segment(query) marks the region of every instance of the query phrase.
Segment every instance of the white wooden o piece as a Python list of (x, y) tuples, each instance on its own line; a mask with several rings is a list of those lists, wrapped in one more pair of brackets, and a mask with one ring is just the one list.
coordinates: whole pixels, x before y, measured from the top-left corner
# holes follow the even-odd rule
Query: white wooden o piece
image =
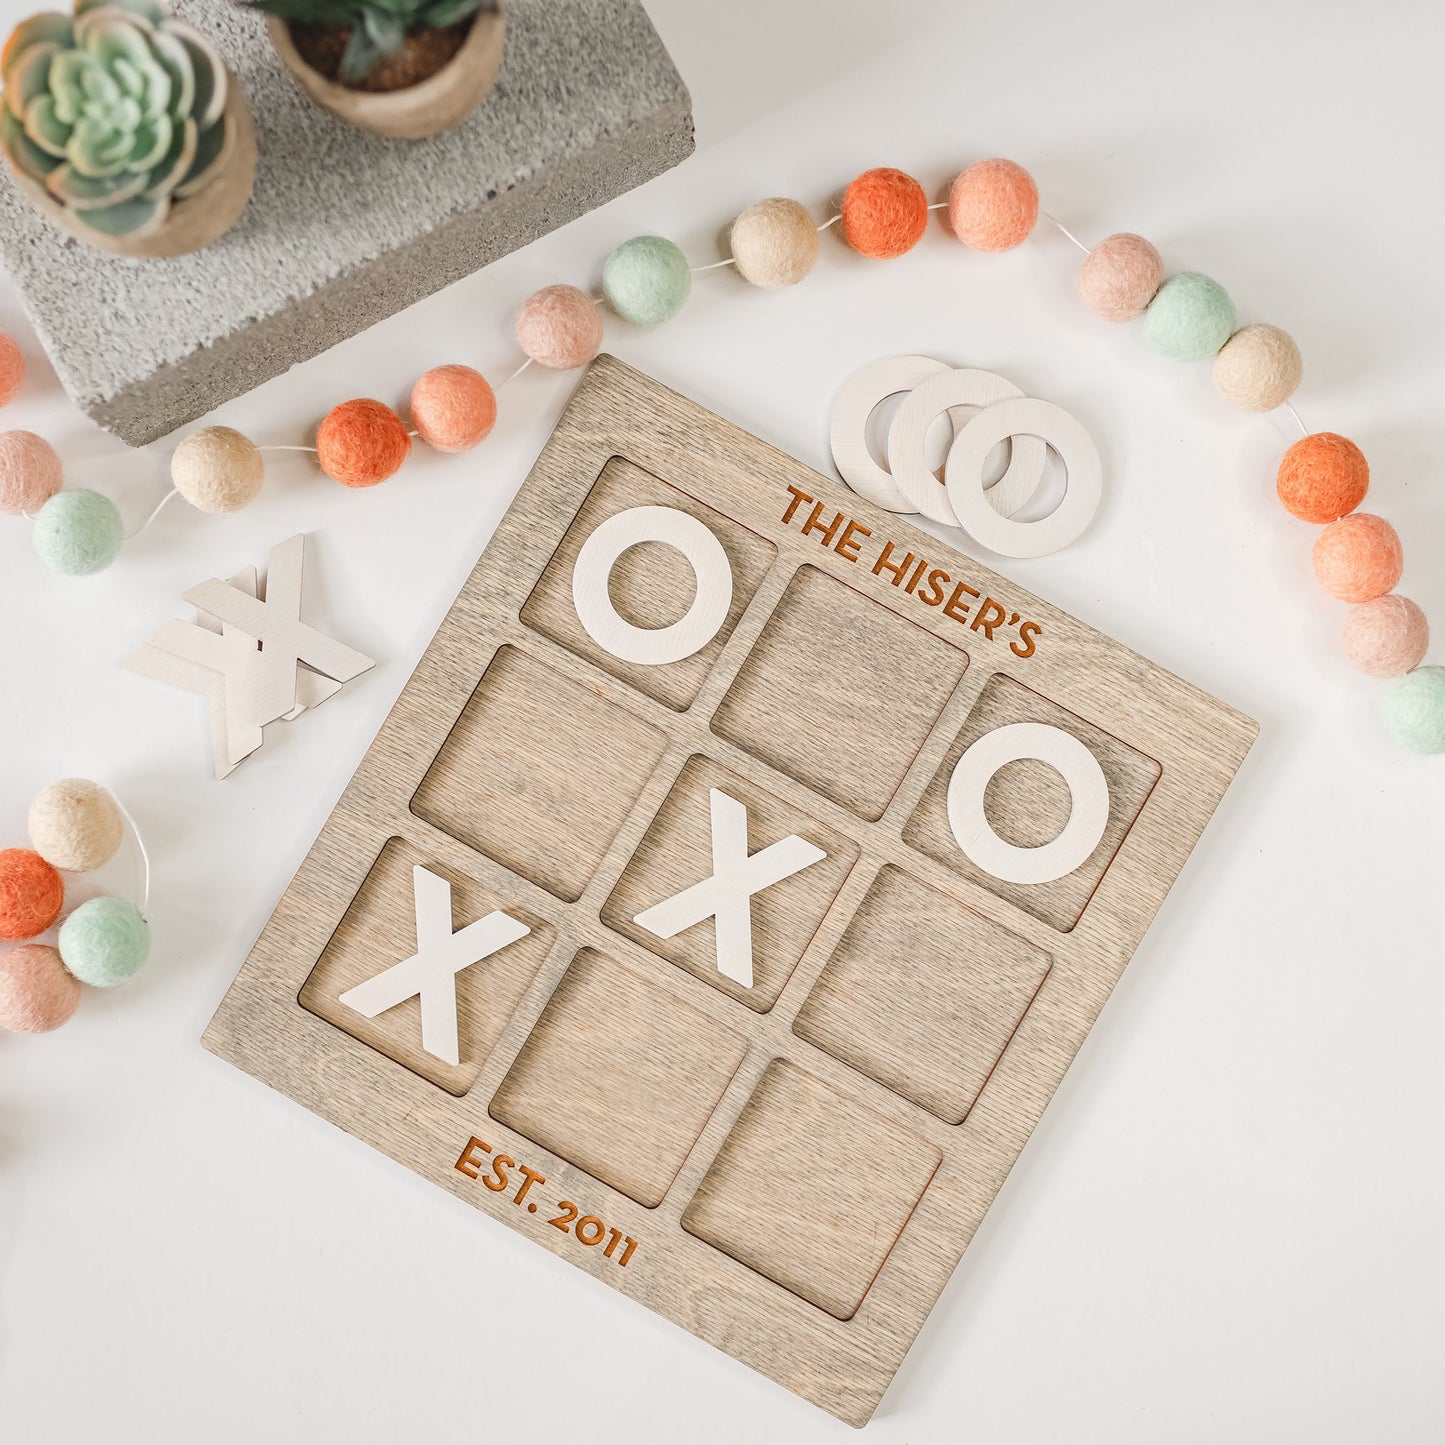
[[(582, 546), (573, 569), (573, 600), (580, 623), (593, 641), (621, 660), (644, 665), (664, 665), (693, 655), (712, 640), (727, 616), (732, 601), (733, 573), (725, 551), (712, 530), (695, 518), (674, 508), (644, 505), (617, 513), (600, 524)], [(659, 628), (641, 628), (621, 617), (610, 600), (609, 583), (613, 567), (624, 552), (645, 542), (658, 542), (678, 550), (691, 565), (697, 583), (694, 599), (686, 614), (676, 622)]]
[[(1102, 496), (1102, 463), (1090, 434), (1074, 417), (1052, 403), (1032, 398), (1007, 399), (975, 415), (955, 437), (945, 463), (946, 491), (959, 525), (982, 545), (1002, 555), (1018, 558), (1040, 557), (1057, 552), (1083, 534), (1097, 510)], [(1033, 522), (1018, 522), (994, 509), (981, 483), (984, 464), (992, 448), (1005, 437), (1013, 437), (1016, 450), (1026, 435), (1042, 447), (1044, 440), (1059, 454), (1068, 475), (1064, 500), (1050, 515)]]
[[(1085, 862), (1097, 847), (1107, 824), (1110, 802), (1108, 786), (1099, 761), (1082, 742), (1059, 728), (1035, 722), (1006, 725), (983, 735), (964, 751), (953, 771), (946, 796), (949, 824), (962, 852), (979, 868), (1004, 882), (1042, 885), (1065, 876)], [(983, 806), (989, 781), (1006, 763), (1024, 759), (1037, 760), (1057, 769), (1070, 791), (1070, 817), (1056, 839), (1037, 847), (1019, 847), (1002, 840), (989, 823)]]
[[(867, 444), (867, 422), (878, 405), (891, 395), (910, 391), (928, 379), (951, 369), (947, 363), (926, 356), (899, 355), (879, 359), (858, 370), (846, 380), (835, 398), (830, 419), (829, 440), (834, 463), (844, 482), (857, 493), (888, 511), (911, 515), (918, 511), (899, 489), (889, 474), (874, 458)], [(972, 413), (960, 407), (949, 412), (955, 435)]]
[[(926, 461), (926, 436), (939, 414), (961, 404), (990, 410), (996, 403), (1025, 398), (1021, 390), (1002, 376), (981, 369), (957, 368), (922, 381), (900, 406), (889, 429), (887, 448), (889, 466), (895, 487), (920, 514), (951, 527), (961, 525), (949, 497)], [(1001, 479), (988, 491), (989, 507), (1009, 518), (1033, 497), (1044, 477), (1046, 454), (1043, 443), (1027, 432), (1012, 441), (1008, 465)], [(981, 411), (956, 433), (950, 454), (965, 431), (977, 421)]]

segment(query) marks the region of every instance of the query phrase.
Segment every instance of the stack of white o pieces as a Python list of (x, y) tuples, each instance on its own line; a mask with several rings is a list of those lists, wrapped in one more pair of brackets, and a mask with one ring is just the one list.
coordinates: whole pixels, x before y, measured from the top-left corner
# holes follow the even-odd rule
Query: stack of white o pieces
[[(891, 512), (922, 516), (963, 530), (989, 550), (1015, 558), (1046, 556), (1074, 542), (1088, 526), (1101, 499), (1102, 473), (1099, 455), (1089, 434), (1074, 417), (1049, 402), (1031, 398), (1001, 375), (973, 368), (955, 368), (933, 358), (903, 354), (873, 362), (848, 379), (834, 404), (830, 428), (831, 450), (840, 475), (853, 490)], [(1065, 499), (1045, 517), (1034, 521), (1014, 520), (1039, 489), (1045, 474), (1046, 446), (1058, 452), (1067, 473)], [(865, 436), (870, 415), (884, 399), (906, 392), (887, 433), (887, 469), (874, 460)], [(927, 463), (925, 439), (934, 422), (946, 413), (955, 430), (940, 477)], [(1006, 439), (1010, 441), (1008, 466), (992, 485), (984, 477), (990, 451)]]

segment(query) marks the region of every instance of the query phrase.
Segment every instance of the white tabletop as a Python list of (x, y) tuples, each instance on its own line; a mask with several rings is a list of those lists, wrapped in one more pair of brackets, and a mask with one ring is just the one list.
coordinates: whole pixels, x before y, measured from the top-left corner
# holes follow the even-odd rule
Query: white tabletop
[[(1294, 423), (1233, 413), (1212, 391), (1208, 370), (1156, 360), (1135, 328), (1097, 322), (1073, 296), (1077, 251), (1049, 228), (1007, 256), (970, 254), (936, 224), (914, 253), (890, 264), (861, 260), (828, 232), (815, 274), (788, 293), (752, 292), (727, 270), (700, 276), (686, 314), (653, 334), (611, 325), (609, 350), (823, 470), (827, 410), (842, 378), (870, 358), (911, 351), (998, 371), (1082, 419), (1105, 458), (1105, 504), (1087, 536), (1060, 556), (990, 565), (1260, 719), (1261, 739), (923, 1331), (870, 1429), (878, 1442), (1418, 1441), (1445, 1434), (1439, 1378), (1445, 972), (1439, 923), (1445, 761), (1403, 754), (1379, 726), (1381, 686), (1350, 671), (1336, 641), (1343, 610), (1312, 582), (1309, 529), (1278, 508), (1272, 474)], [(63, 580), (40, 568), (21, 520), (1, 519), (0, 845), (21, 845), (28, 797), (55, 777), (80, 774), (111, 783), (134, 811), (155, 856), (154, 953), (146, 971), (47, 1038), (0, 1037), (0, 1430), (7, 1443), (530, 1440), (714, 1442), (843, 1440), (846, 1428), (202, 1052), (197, 1037), (565, 403), (572, 380), (532, 370), (505, 388), (495, 435), (470, 458), (418, 453), (388, 485), (352, 494), (283, 456), (248, 512), (214, 520), (175, 505), (101, 577)], [(1032, 169), (1049, 208), (1087, 240), (1130, 229), (1154, 239), (1171, 269), (1205, 269), (1230, 289), (1242, 318), (1285, 325), (1305, 354), (1304, 420), (1355, 437), (1374, 467), (1371, 502), (1405, 538), (1405, 591), (1433, 613), (1445, 662), (1442, 222), (1445, 19), (1418, 0), (1346, 6), (1229, 0), (1187, 11), (1132, 0), (987, 6), (863, 0), (653, 0), (649, 7), (695, 97), (700, 153), (682, 167), (213, 414), (262, 441), (300, 441), (332, 402), (365, 393), (399, 404), (426, 366), (461, 360), (499, 379), (515, 365), (510, 314), (529, 291), (557, 280), (593, 285), (608, 248), (637, 231), (673, 235), (698, 263), (717, 259), (719, 227), (754, 198), (792, 194), (816, 209), (861, 168), (897, 164), (937, 190), (968, 160), (1006, 154)], [(314, 715), (270, 728), (264, 749), (223, 784), (212, 781), (202, 704), (118, 667), (204, 577), (231, 574), (298, 530), (311, 535), (307, 611), (381, 664)], [(0, 287), (0, 322), (26, 349), (31, 381), (2, 421), (50, 437), (76, 483), (103, 485), (135, 522), (163, 494), (166, 445), (130, 454), (66, 403), (11, 294)], [(30, 3), (4, 0), (7, 27)]]

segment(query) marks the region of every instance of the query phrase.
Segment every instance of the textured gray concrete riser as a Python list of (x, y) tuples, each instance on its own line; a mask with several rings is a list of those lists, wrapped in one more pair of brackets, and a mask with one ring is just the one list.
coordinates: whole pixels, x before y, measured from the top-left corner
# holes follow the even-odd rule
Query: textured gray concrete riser
[(276, 59), (259, 17), (226, 0), (178, 0), (175, 11), (216, 40), (248, 95), (260, 149), (255, 194), (242, 219), (211, 248), (169, 261), (133, 261), (101, 253), (64, 236), (32, 211), (7, 178), (0, 185), (0, 254), (68, 394), (91, 418), (133, 446), (147, 443), (664, 171), (692, 153), (693, 131), (688, 93), (637, 0), (510, 0), (505, 58), (497, 86), (480, 109), (455, 131), (420, 142), (381, 139), (347, 126), (311, 103)]

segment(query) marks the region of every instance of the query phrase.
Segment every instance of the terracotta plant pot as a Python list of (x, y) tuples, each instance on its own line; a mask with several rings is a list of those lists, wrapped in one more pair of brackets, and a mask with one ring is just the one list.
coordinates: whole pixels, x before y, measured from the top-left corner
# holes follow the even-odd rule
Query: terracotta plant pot
[(238, 83), (231, 76), (224, 114), (226, 137), (211, 180), (202, 189), (174, 202), (160, 229), (141, 236), (109, 236), (86, 225), (44, 189), (11, 168), (20, 189), (34, 207), (52, 223), (84, 243), (112, 253), (139, 259), (168, 259), (197, 250), (213, 243), (238, 219), (252, 195), (257, 155), (251, 112)]
[(273, 45), (293, 77), (316, 102), (342, 120), (379, 135), (409, 139), (424, 138), (455, 127), (480, 104), (492, 88), (502, 63), (505, 29), (505, 9), (500, 3), (497, 10), (477, 13), (458, 53), (439, 71), (415, 85), (392, 91), (361, 91), (330, 80), (308, 64), (297, 49), (287, 22), (269, 15), (266, 22)]

